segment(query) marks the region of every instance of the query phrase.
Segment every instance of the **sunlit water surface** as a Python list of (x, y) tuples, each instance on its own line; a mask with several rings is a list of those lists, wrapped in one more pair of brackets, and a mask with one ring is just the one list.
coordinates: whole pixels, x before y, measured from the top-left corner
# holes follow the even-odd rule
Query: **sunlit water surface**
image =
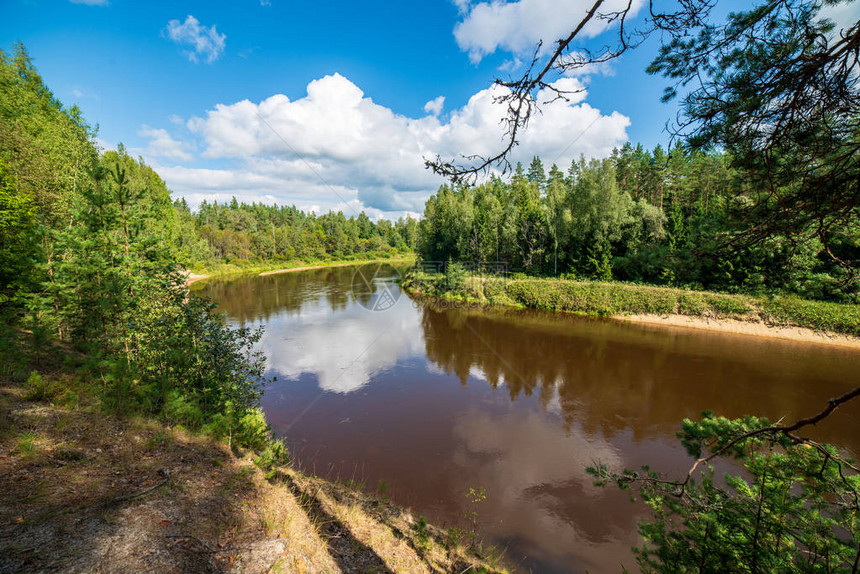
[[(636, 571), (630, 547), (638, 542), (635, 524), (646, 515), (641, 503), (630, 502), (629, 493), (594, 486), (584, 468), (598, 461), (619, 469), (646, 465), (679, 476), (692, 463), (674, 437), (681, 420), (709, 408), (730, 418), (748, 413), (790, 420), (818, 411), (826, 401), (855, 385), (860, 371), (860, 352), (818, 345), (673, 328), (640, 326), (611, 321), (526, 311), (442, 309), (417, 304), (398, 289), (396, 268), (371, 266), (321, 269), (204, 284), (197, 292), (211, 296), (234, 324), (266, 326), (261, 348), (266, 357), (268, 375), (278, 379), (266, 388), (261, 404), (276, 433), (284, 437), (298, 467), (330, 479), (353, 480), (374, 491), (384, 482), (388, 497), (439, 525), (466, 528), (465, 514), (476, 511), (481, 539), (498, 547), (524, 572), (619, 572), (623, 566)], [(814, 435), (854, 453), (860, 452), (860, 418), (854, 406), (832, 416)], [(488, 499), (475, 504), (466, 496), (470, 488), (484, 487)]]

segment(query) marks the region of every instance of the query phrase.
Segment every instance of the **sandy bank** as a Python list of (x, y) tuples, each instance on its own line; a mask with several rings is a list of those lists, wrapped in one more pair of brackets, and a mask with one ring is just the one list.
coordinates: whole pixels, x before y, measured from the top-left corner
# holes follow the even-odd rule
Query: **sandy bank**
[(407, 258), (394, 258), (392, 259), (378, 259), (347, 261), (342, 261), (334, 263), (327, 263), (263, 271), (259, 273), (258, 269), (245, 269), (239, 268), (228, 271), (220, 271), (216, 269), (212, 274), (197, 274), (192, 272), (186, 271), (186, 286), (198, 281), (210, 278), (223, 278), (244, 275), (253, 275), (262, 276), (311, 270), (334, 267), (358, 266), (373, 263), (388, 263), (395, 264), (413, 261)]
[(745, 321), (730, 319), (720, 319), (679, 315), (671, 315), (665, 316), (645, 314), (615, 316), (614, 319), (628, 322), (644, 324), (712, 331), (742, 335), (773, 338), (808, 343), (824, 344), (860, 350), (860, 338), (848, 335), (829, 333), (802, 327), (769, 325), (763, 322)]
[(262, 272), (257, 275), (264, 276), (283, 273), (296, 272), (317, 269), (331, 267), (341, 267), (359, 265), (368, 263), (372, 263), (375, 261), (358, 261), (354, 262), (347, 262), (331, 264), (324, 264), (318, 265), (297, 267), (277, 270)]
[(200, 280), (206, 279), (210, 277), (209, 275), (202, 274), (188, 273), (186, 280), (186, 285), (190, 285), (190, 284)]

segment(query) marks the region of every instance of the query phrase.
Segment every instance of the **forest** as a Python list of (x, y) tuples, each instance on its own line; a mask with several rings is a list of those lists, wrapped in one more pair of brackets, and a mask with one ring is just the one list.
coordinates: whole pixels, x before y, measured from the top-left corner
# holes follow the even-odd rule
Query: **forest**
[(416, 242), (418, 221), (407, 217), (393, 222), (382, 218), (374, 222), (363, 212), (347, 217), (341, 212), (331, 212), (319, 215), (307, 214), (293, 206), (239, 203), (235, 199), (222, 205), (204, 200), (193, 214), (184, 199), (174, 201), (178, 226), (177, 256), (180, 261), (191, 267), (205, 266), (220, 262), (315, 260), (358, 258), (389, 257), (394, 254), (411, 252)]
[(495, 176), (484, 184), (444, 186), (427, 201), (417, 248), (422, 259), (437, 261), (503, 262), (510, 270), (530, 274), (606, 281), (611, 280), (755, 294), (787, 292), (811, 299), (856, 303), (857, 282), (851, 267), (843, 263), (860, 259), (860, 232), (856, 226), (835, 227), (819, 235), (811, 223), (807, 229), (777, 230), (755, 243), (731, 244), (744, 227), (744, 217), (757, 196), (766, 193), (755, 188), (724, 151), (690, 151), (678, 145), (667, 152), (658, 145), (652, 152), (639, 145), (625, 144), (606, 159), (575, 160), (564, 173), (554, 163), (547, 172), (540, 158), (535, 157), (526, 170), (518, 163), (509, 182)]

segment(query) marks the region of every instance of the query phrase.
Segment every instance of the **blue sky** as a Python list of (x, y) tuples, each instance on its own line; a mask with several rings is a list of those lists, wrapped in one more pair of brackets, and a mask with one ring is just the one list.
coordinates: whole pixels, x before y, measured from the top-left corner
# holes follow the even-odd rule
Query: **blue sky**
[[(194, 206), (203, 198), (287, 203), (319, 211), (331, 209), (390, 216), (422, 211), (423, 200), (443, 181), (424, 169), (422, 157), (494, 152), (501, 142), (500, 111), (492, 105), (492, 79), (522, 71), (516, 62), (528, 59), (537, 37), (552, 42), (582, 14), (586, 0), (445, 0), (430, 2), (361, 2), (336, 0), (312, 3), (289, 0), (242, 0), (231, 2), (169, 2), (4, 0), (0, 45), (7, 52), (18, 39), (24, 43), (48, 85), (63, 102), (79, 104), (89, 122), (99, 125), (99, 138), (106, 149), (121, 142), (156, 168), (177, 196), (185, 196)], [(657, 49), (652, 40), (599, 74), (560, 80), (587, 90), (572, 102), (551, 105), (531, 125), (514, 157), (526, 161), (535, 154), (564, 168), (578, 155), (601, 156), (628, 140), (652, 147), (669, 141), (662, 127), (675, 113), (675, 105), (658, 102), (665, 81), (645, 75), (644, 68)], [(596, 47), (609, 40), (607, 32), (594, 28), (584, 41)]]

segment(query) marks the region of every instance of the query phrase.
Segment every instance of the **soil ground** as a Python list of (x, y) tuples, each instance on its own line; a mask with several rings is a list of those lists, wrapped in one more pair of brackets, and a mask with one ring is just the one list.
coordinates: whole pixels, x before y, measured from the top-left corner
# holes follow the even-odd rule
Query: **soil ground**
[[(265, 474), (253, 464), (252, 456), (234, 453), (225, 444), (150, 420), (121, 418), (103, 413), (96, 400), (67, 394), (38, 402), (25, 399), (32, 393), (25, 384), (0, 381), (0, 572), (114, 572), (118, 573), (261, 572), (499, 572), (500, 566), (487, 562), (440, 530), (416, 520), (409, 512), (391, 505), (385, 499), (283, 468)], [(54, 389), (74, 388), (72, 377), (54, 376)]]

